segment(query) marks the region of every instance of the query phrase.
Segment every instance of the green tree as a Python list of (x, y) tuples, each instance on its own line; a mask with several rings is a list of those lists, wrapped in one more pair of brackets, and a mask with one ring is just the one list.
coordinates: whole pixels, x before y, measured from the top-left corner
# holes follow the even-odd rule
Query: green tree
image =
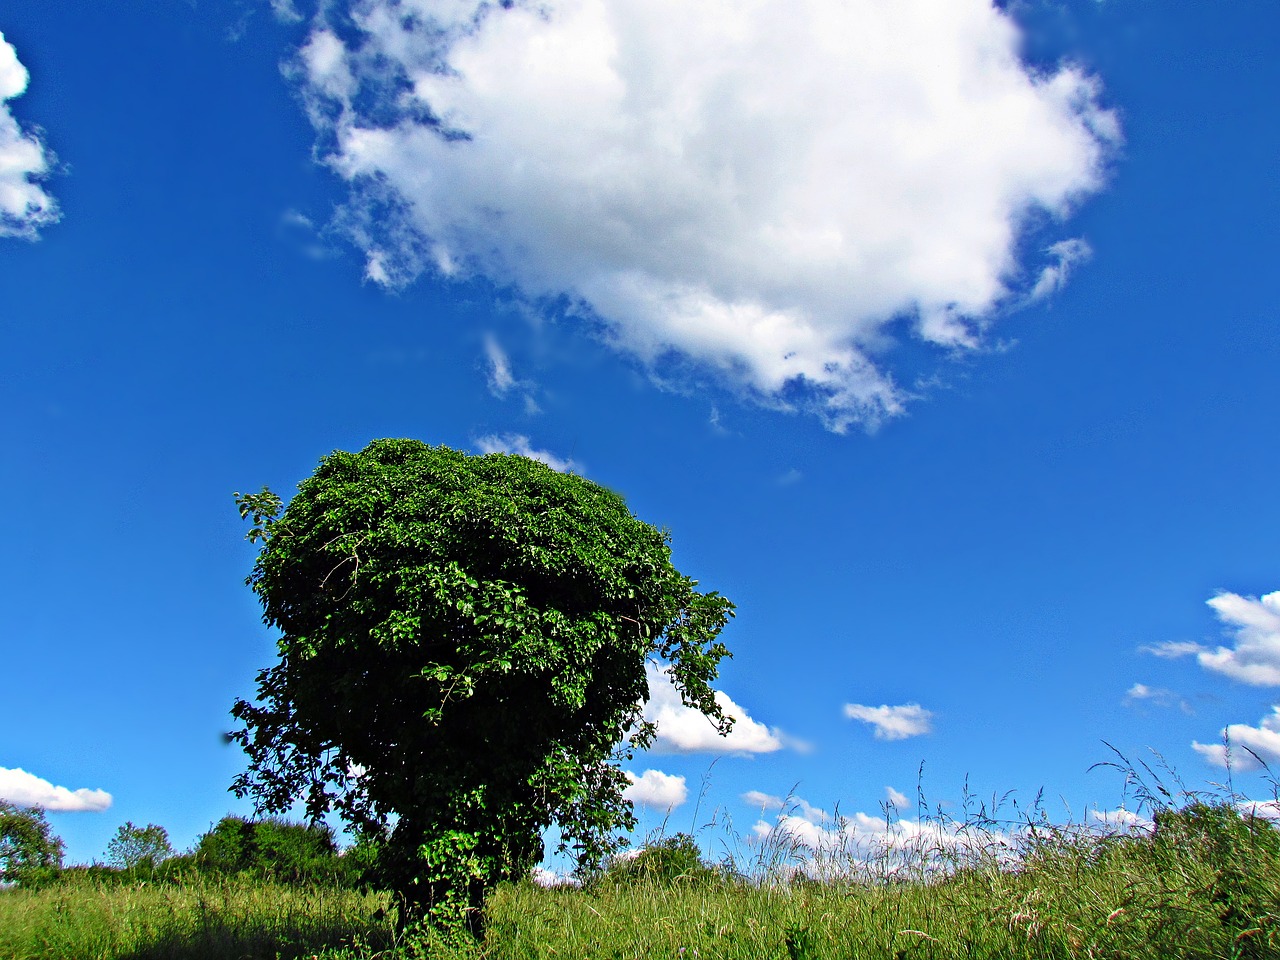
[(286, 510), (271, 491), (236, 497), (261, 549), (249, 581), (264, 607), (264, 622), (279, 629), (279, 662), (258, 674), (258, 702), (237, 701), (231, 713), (243, 724), (231, 735), (249, 753), (249, 768), (232, 787), (267, 811), (282, 812), (301, 797), (313, 819), (334, 808), (375, 847), (380, 883), (399, 894), (403, 920), (423, 915), (441, 927), (477, 922), (485, 894), (496, 882), (525, 875), (543, 855), (542, 833), (553, 823), (583, 868), (600, 863), (619, 846), (617, 834), (635, 824), (620, 763), (653, 739), (654, 729), (642, 721), (647, 657), (666, 662), (681, 697), (727, 733), (731, 721), (718, 708), (710, 685), (727, 650), (718, 638), (734, 607), (716, 592), (703, 593), (671, 564), (668, 534), (636, 519), (616, 493), (526, 458), (500, 454), (473, 456), (408, 440), (381, 440), (358, 453), (334, 452), (302, 484)]
[(0, 799), (0, 882), (16, 884), (20, 886), (35, 886), (56, 876), (61, 869), (64, 842), (54, 835), (42, 809), (38, 807), (24, 808)]
[(153, 874), (158, 865), (174, 855), (166, 829), (156, 824), (148, 824), (144, 827), (139, 827), (127, 820), (108, 844), (106, 852), (106, 862), (114, 868), (131, 872)]
[(298, 824), (272, 818), (254, 821), (227, 815), (199, 838), (194, 854), (197, 866), (202, 870), (226, 874), (249, 872), (280, 882), (293, 883), (332, 881), (341, 878), (346, 872), (340, 859), (332, 828), (325, 824)]

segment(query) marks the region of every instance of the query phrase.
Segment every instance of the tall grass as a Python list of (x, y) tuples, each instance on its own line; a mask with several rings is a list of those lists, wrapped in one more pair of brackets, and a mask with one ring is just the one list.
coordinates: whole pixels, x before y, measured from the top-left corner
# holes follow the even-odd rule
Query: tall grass
[(720, 864), (702, 863), (680, 835), (653, 844), (654, 855), (607, 872), (583, 887), (540, 888), (529, 882), (504, 885), (490, 899), (484, 940), (447, 943), (429, 933), (395, 939), (380, 898), (346, 892), (296, 889), (246, 881), (195, 881), (183, 887), (64, 885), (42, 891), (0, 891), (0, 957), (7, 958), (326, 958), (330, 960), (616, 960), (659, 957), (680, 960), (899, 960), (1107, 958), (1280, 958), (1280, 831), (1224, 786), (1205, 796), (1165, 785), (1149, 769), (1120, 759), (1135, 816), (1122, 823), (1051, 824), (1037, 803), (1021, 810), (1002, 797), (982, 805), (967, 798), (956, 820), (921, 803), (916, 819), (903, 820), (890, 808), (881, 827), (835, 816), (823, 824), (792, 817), (793, 830), (779, 828), (755, 843), (729, 836)]
[(391, 943), (390, 924), (373, 919), (386, 899), (338, 889), (288, 887), (246, 878), (209, 879), (196, 876), (174, 884), (127, 884), (72, 880), (35, 890), (0, 890), (0, 956), (6, 960), (215, 960), (273, 960), (313, 956), (324, 949), (349, 945), (363, 950), (383, 947)]
[(1033, 819), (1010, 825), (983, 820), (927, 825), (894, 850), (884, 845), (870, 853), (853, 832), (828, 831), (847, 842), (814, 847), (777, 833), (769, 840), (777, 849), (757, 853), (776, 868), (766, 875), (715, 874), (615, 883), (606, 878), (585, 890), (546, 892), (528, 885), (502, 888), (491, 902), (489, 935), (477, 955), (498, 958), (676, 957), (807, 960), (934, 958), (1265, 958), (1280, 957), (1280, 835), (1269, 822), (1225, 802), (1194, 802), (1157, 811), (1153, 830), (1124, 833), (1088, 826), (1048, 826)]

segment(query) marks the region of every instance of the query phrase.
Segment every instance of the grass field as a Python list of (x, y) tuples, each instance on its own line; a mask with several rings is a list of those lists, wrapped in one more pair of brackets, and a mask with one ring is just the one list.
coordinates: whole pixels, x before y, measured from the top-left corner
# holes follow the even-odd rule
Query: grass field
[(490, 899), (485, 939), (447, 944), (428, 936), (396, 938), (383, 896), (330, 889), (303, 889), (238, 879), (199, 879), (172, 885), (62, 882), (40, 890), (0, 890), (0, 957), (21, 960), (106, 960), (110, 958), (392, 960), (396, 958), (676, 958), (680, 960), (806, 960), (988, 958), (1280, 958), (1280, 830), (1222, 800), (1161, 811), (1154, 829), (1131, 834), (1025, 823), (1020, 829), (995, 830), (988, 821), (975, 821), (917, 835), (912, 844), (871, 854), (856, 842), (815, 848), (778, 838), (773, 849), (756, 848), (749, 875), (734, 866), (675, 870), (671, 861), (579, 888), (544, 889), (529, 883), (502, 886)]

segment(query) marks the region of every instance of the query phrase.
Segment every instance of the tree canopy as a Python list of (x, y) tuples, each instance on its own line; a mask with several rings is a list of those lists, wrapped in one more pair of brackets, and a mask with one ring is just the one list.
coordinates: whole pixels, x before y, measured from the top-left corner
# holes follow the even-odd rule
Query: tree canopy
[(159, 864), (175, 854), (165, 827), (149, 823), (141, 828), (127, 820), (108, 844), (106, 852), (106, 862), (114, 868), (131, 872), (153, 873)]
[(55, 877), (61, 868), (64, 845), (62, 840), (53, 833), (43, 810), (39, 807), (24, 808), (0, 799), (0, 882), (17, 884), (21, 886), (32, 886)]
[(231, 713), (243, 724), (232, 735), (249, 754), (249, 768), (232, 787), (274, 813), (303, 798), (312, 818), (335, 809), (363, 835), (381, 843), (378, 865), (384, 883), (399, 894), (410, 915), (424, 909), (436, 923), (457, 922), (478, 906), (493, 883), (526, 874), (544, 854), (542, 834), (553, 823), (581, 865), (602, 862), (634, 820), (620, 763), (652, 740), (653, 728), (642, 721), (648, 657), (665, 662), (683, 699), (727, 732), (731, 721), (718, 708), (711, 685), (728, 650), (718, 639), (734, 605), (673, 568), (667, 534), (633, 517), (620, 496), (589, 481), (513, 454), (474, 456), (409, 440), (380, 440), (356, 454), (338, 451), (324, 458), (286, 508), (271, 491), (236, 497), (261, 549), (248, 582), (262, 602), (265, 622), (279, 629), (279, 662), (259, 673), (257, 702), (237, 701)]

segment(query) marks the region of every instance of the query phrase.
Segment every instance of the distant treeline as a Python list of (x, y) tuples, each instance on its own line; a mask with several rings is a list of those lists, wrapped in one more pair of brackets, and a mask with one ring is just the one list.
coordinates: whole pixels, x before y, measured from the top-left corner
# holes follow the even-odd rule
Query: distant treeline
[(0, 882), (28, 888), (40, 887), (56, 881), (90, 880), (104, 882), (179, 882), (196, 877), (245, 876), (284, 885), (318, 885), (357, 888), (363, 886), (376, 849), (366, 842), (340, 851), (333, 829), (327, 825), (295, 823), (278, 818), (251, 820), (229, 814), (212, 826), (188, 852), (175, 852), (163, 827), (153, 824), (137, 826), (130, 822), (121, 826), (108, 846), (104, 862), (63, 867), (63, 841), (53, 833), (41, 809), (22, 809), (0, 800)]

